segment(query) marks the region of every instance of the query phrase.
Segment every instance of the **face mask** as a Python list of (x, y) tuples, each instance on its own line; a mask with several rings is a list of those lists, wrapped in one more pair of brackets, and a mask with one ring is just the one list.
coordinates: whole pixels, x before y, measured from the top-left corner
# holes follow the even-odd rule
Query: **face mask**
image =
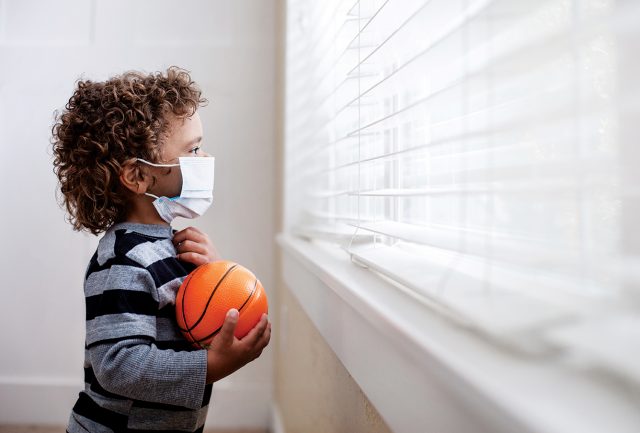
[(179, 164), (155, 164), (139, 158), (137, 160), (156, 167), (170, 167), (179, 166), (182, 174), (182, 188), (179, 196), (169, 198), (164, 196), (159, 197), (150, 193), (144, 194), (155, 198), (153, 204), (161, 218), (169, 224), (177, 217), (194, 218), (203, 215), (213, 202), (214, 171), (214, 157), (179, 157)]

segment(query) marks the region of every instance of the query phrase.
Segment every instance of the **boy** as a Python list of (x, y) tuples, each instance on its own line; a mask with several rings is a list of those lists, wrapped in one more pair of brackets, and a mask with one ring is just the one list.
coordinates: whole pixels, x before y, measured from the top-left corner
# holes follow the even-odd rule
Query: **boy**
[(233, 336), (239, 311), (230, 310), (221, 329), (207, 350), (192, 348), (179, 332), (175, 318), (175, 295), (185, 276), (197, 266), (220, 258), (208, 235), (193, 227), (177, 232), (170, 226), (175, 217), (193, 218), (203, 214), (213, 201), (213, 158), (201, 150), (202, 127), (197, 108), (206, 101), (186, 71), (171, 66), (164, 74), (126, 73), (103, 82), (78, 81), (76, 90), (53, 126), (54, 171), (59, 179), (62, 199), (74, 229), (104, 234), (86, 270), (84, 288), (86, 301), (85, 386), (71, 412), (66, 432), (129, 432), (135, 431), (202, 432), (214, 382), (230, 374), (259, 356), (270, 340), (271, 326), (265, 314), (251, 332), (240, 341)]

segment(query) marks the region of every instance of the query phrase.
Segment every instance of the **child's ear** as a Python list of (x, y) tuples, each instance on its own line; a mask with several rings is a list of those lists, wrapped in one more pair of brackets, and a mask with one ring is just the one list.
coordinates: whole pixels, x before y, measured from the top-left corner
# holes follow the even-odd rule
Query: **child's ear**
[(121, 184), (126, 188), (136, 194), (141, 194), (147, 191), (149, 185), (146, 174), (136, 161), (136, 159), (130, 159), (124, 163), (119, 176)]

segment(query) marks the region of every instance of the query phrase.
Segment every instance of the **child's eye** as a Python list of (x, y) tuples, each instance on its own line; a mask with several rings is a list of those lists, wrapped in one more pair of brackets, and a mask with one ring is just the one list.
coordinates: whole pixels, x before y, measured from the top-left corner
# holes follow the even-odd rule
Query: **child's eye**
[(201, 146), (198, 146), (190, 150), (191, 153), (193, 153), (197, 154), (198, 150), (200, 150)]

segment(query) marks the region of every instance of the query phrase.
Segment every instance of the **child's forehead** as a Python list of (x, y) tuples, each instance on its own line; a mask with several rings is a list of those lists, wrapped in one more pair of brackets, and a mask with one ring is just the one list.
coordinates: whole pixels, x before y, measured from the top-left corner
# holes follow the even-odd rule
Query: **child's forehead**
[(170, 116), (168, 134), (161, 147), (162, 152), (182, 153), (189, 150), (190, 146), (194, 146), (201, 139), (203, 134), (201, 121), (198, 112), (190, 117), (180, 118), (174, 115)]
[(201, 119), (199, 113), (196, 111), (193, 115), (189, 116), (178, 116), (172, 113), (168, 114), (166, 118), (169, 125), (169, 130), (171, 134), (184, 134), (190, 131), (195, 130), (201, 130), (202, 128)]
[(191, 138), (202, 135), (202, 125), (200, 117), (197, 111), (192, 116), (183, 118), (173, 118), (171, 122), (175, 135), (183, 137)]

